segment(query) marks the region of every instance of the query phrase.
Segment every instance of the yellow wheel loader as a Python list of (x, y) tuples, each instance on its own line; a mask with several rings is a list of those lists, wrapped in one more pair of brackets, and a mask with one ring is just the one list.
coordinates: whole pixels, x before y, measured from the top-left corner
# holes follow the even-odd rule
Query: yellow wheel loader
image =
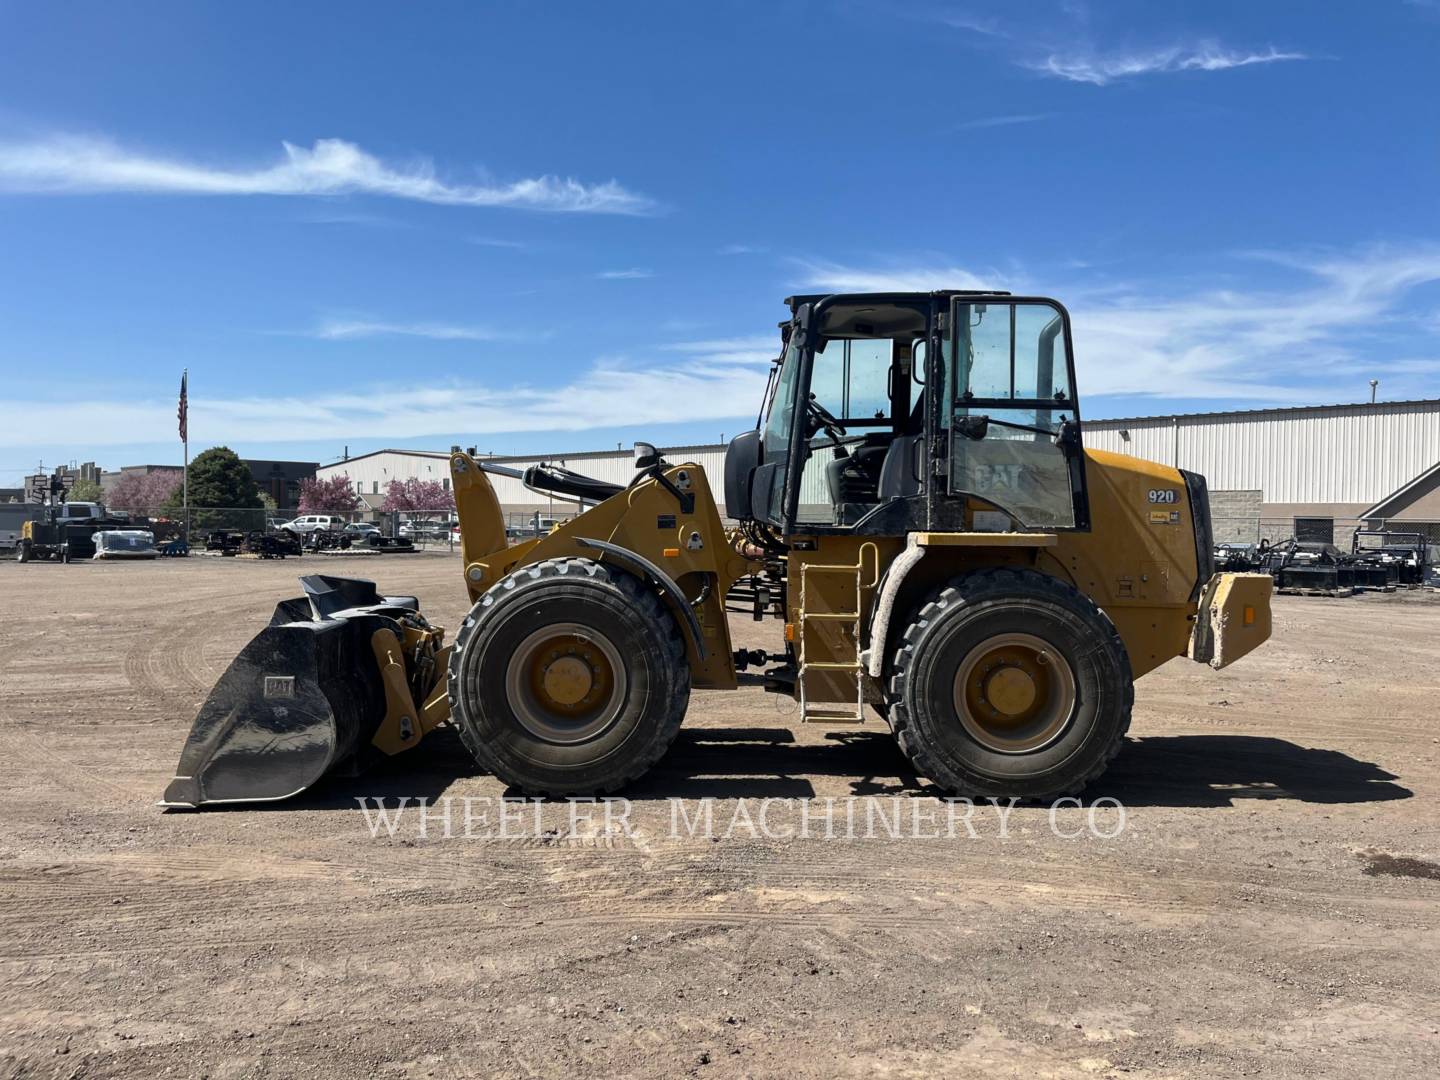
[[(1054, 300), (991, 291), (794, 296), (756, 429), (736, 437), (726, 453), (723, 521), (708, 478), (695, 463), (668, 463), (646, 443), (637, 446), (635, 478), (623, 488), (543, 465), (523, 474), (530, 487), (594, 505), (548, 534), (511, 545), (485, 463), (457, 448), (450, 460), (471, 609), (452, 641), (422, 618), (414, 598), (381, 596), (370, 582), (312, 576), (225, 673), (200, 712), (164, 801), (174, 806), (281, 799), (304, 790), (332, 770), (354, 770), (414, 746), (439, 724), (450, 724), (480, 764), (518, 792), (556, 797), (620, 792), (662, 758), (682, 723), (691, 691), (735, 689), (738, 671), (759, 666), (767, 689), (795, 697), (800, 721), (830, 725), (862, 724), (867, 704), (885, 721), (916, 770), (947, 794), (1043, 798), (1079, 791), (1117, 754), (1130, 720), (1134, 680), (1181, 654), (1220, 668), (1260, 645), (1270, 635), (1270, 576), (1214, 573), (1206, 481), (1193, 473), (1084, 447), (1068, 312)], [(784, 624), (771, 651), (732, 649), (725, 600), (739, 582), (757, 617), (774, 614)]]

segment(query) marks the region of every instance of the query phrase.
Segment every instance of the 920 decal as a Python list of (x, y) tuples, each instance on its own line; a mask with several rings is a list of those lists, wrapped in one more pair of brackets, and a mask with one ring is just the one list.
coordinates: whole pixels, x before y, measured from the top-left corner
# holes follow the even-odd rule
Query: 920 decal
[(1178, 500), (1178, 491), (1174, 489), (1150, 489), (1147, 494), (1148, 502), (1152, 504), (1175, 504)]

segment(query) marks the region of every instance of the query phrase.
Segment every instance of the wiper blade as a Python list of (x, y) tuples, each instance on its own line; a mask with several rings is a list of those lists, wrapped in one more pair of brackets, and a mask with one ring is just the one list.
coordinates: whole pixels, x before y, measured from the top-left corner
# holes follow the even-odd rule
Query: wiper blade
[(994, 418), (983, 414), (955, 418), (955, 427), (958, 433), (974, 441), (984, 440), (990, 425), (997, 425), (1016, 430), (1031, 432), (1054, 438), (1060, 429), (1051, 429)]
[(1009, 428), (1041, 434), (1053, 437), (1056, 433), (1056, 429), (1043, 428), (1038, 426), (1027, 425), (1009, 421), (997, 419), (991, 417), (987, 420), (991, 424), (995, 424)]

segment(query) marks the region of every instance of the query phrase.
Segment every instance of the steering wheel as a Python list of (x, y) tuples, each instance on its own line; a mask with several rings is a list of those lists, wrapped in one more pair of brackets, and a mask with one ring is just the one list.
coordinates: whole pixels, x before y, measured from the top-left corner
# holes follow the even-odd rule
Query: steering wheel
[(807, 411), (815, 422), (812, 432), (822, 429), (834, 440), (838, 443), (846, 431), (844, 425), (817, 401), (815, 396), (812, 392), (807, 400), (806, 405)]

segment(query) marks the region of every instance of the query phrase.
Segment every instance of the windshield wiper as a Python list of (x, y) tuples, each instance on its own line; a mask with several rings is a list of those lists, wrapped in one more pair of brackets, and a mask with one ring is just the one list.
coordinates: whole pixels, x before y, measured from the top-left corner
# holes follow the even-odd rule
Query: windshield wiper
[(1051, 437), (1055, 436), (1058, 429), (1045, 428), (998, 419), (983, 414), (956, 418), (955, 427), (956, 431), (965, 437), (975, 441), (984, 440), (990, 425), (997, 425), (1016, 430), (1026, 431)]

